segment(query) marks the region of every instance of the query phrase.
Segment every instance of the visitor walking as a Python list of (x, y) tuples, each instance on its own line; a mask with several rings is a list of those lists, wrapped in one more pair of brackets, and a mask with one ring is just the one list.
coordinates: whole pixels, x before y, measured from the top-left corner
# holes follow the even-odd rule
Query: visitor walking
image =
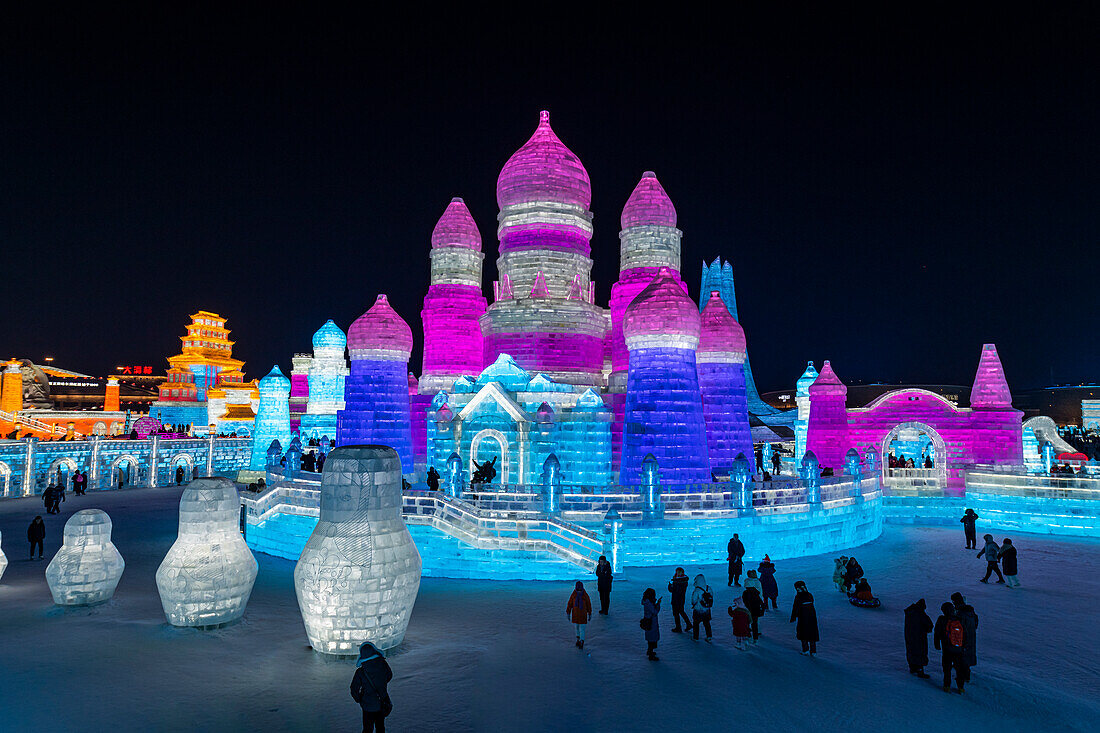
[(53, 514), (54, 496), (56, 490), (54, 485), (51, 482), (43, 492), (42, 497), (43, 503), (47, 514)]
[(816, 656), (816, 645), (819, 640), (819, 632), (814, 599), (807, 589), (806, 584), (802, 581), (797, 581), (795, 585), (796, 594), (793, 602), (790, 622), (797, 621), (796, 630), (796, 638), (801, 642), (802, 650), (800, 654)]
[(66, 501), (66, 482), (63, 477), (59, 477), (59, 480), (55, 487), (54, 500), (54, 514), (60, 514), (60, 503)]
[(673, 577), (667, 587), (670, 597), (674, 618), (674, 625), (673, 632), (678, 634), (682, 631), (680, 621), (682, 617), (687, 631), (693, 631), (693, 623), (685, 612), (686, 594), (688, 589), (689, 581), (683, 568), (677, 567)]
[(965, 682), (969, 679), (964, 650), (966, 637), (964, 625), (958, 617), (952, 603), (944, 603), (941, 607), (941, 615), (937, 620), (934, 627), (933, 639), (935, 648), (942, 651), (943, 690), (948, 693), (951, 688), (951, 669), (955, 670), (956, 693), (962, 694)]
[(745, 554), (745, 548), (743, 544), (739, 539), (739, 535), (735, 532), (733, 536), (729, 541), (727, 547), (728, 575), (728, 586), (735, 585), (739, 587), (741, 585), (739, 581), (743, 566), (743, 558)]
[(766, 555), (758, 566), (758, 570), (761, 586), (762, 599), (764, 603), (766, 609), (770, 600), (772, 609), (778, 609), (778, 586), (775, 577), (775, 566), (770, 560), (770, 556)]
[(775, 475), (779, 475), (781, 466), (781, 460), (778, 452), (773, 452), (771, 460), (773, 468), (773, 472)]
[(41, 516), (38, 514), (30, 524), (27, 531), (27, 537), (30, 544), (30, 559), (34, 559), (34, 551), (37, 546), (39, 560), (43, 558), (43, 546), (45, 535), (45, 525)]
[(567, 603), (566, 613), (575, 627), (577, 648), (583, 649), (585, 638), (585, 629), (592, 612), (591, 601), (583, 586), (582, 581), (577, 581), (574, 590)]
[(932, 621), (926, 612), (926, 601), (922, 598), (905, 609), (904, 628), (904, 637), (907, 661), (910, 673), (924, 679), (928, 679), (929, 675), (923, 671), (928, 662), (928, 634), (935, 629)]
[(386, 687), (394, 675), (382, 652), (369, 642), (365, 642), (360, 647), (356, 669), (350, 686), (351, 696), (362, 708), (364, 733), (385, 733), (385, 719), (392, 710), (393, 706)]
[(737, 649), (744, 649), (746, 640), (752, 637), (752, 618), (751, 613), (744, 608), (740, 606), (738, 601), (734, 600), (733, 605), (729, 606), (727, 610), (731, 619), (732, 629)]
[(976, 631), (979, 621), (978, 617), (973, 607), (965, 602), (965, 599), (961, 593), (955, 592), (951, 597), (955, 612), (963, 626), (965, 634), (963, 653), (965, 665), (965, 679), (969, 681), (972, 667), (977, 666), (976, 647)]
[(745, 587), (742, 593), (741, 599), (746, 609), (750, 615), (750, 620), (752, 636), (754, 643), (758, 640), (760, 635), (758, 622), (760, 618), (764, 613), (765, 608), (759, 590), (759, 583), (755, 586), (750, 586), (747, 578)]
[(979, 518), (972, 508), (966, 508), (963, 517), (959, 520), (964, 526), (964, 532), (966, 540), (966, 549), (976, 549), (976, 529), (975, 525), (976, 521)]
[(74, 474), (73, 482), (74, 495), (84, 496), (86, 492), (86, 474), (79, 470)]
[(1018, 572), (1017, 555), (1017, 550), (1010, 538), (1004, 538), (1002, 546), (998, 557), (1001, 563), (1003, 573), (1008, 588), (1019, 587), (1020, 584), (1017, 577)]
[(599, 613), (602, 615), (608, 615), (613, 578), (612, 566), (604, 555), (600, 555), (595, 572), (597, 579), (597, 588), (600, 600), (600, 609)]
[(705, 641), (709, 643), (712, 641), (712, 628), (711, 624), (713, 601), (713, 593), (703, 574), (698, 574), (695, 578), (693, 583), (692, 604), (693, 640), (698, 641), (700, 624), (705, 628)]
[(997, 584), (1003, 584), (1005, 581), (998, 563), (1000, 549), (991, 534), (986, 534), (984, 537), (985, 544), (983, 548), (977, 555), (978, 558), (985, 556), (987, 563), (987, 568), (985, 576), (980, 581), (987, 584), (991, 574), (995, 572), (998, 577)]
[(640, 621), (640, 625), (644, 632), (644, 637), (647, 644), (647, 657), (652, 661), (660, 660), (656, 653), (657, 645), (660, 638), (658, 618), (661, 602), (657, 597), (654, 588), (647, 588), (642, 595), (643, 617)]

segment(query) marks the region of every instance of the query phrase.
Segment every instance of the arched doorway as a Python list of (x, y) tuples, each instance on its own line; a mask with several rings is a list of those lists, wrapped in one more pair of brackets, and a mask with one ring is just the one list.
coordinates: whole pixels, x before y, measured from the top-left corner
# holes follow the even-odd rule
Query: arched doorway
[(48, 484), (63, 485), (67, 491), (72, 489), (72, 481), (73, 475), (79, 468), (73, 459), (66, 457), (56, 459), (50, 465), (47, 472), (47, 480)]
[[(941, 494), (947, 484), (947, 454), (945, 442), (936, 430), (922, 422), (910, 421), (898, 424), (887, 433), (880, 446), (880, 456), (884, 486), (889, 488), (890, 493), (901, 495), (916, 495)], [(890, 467), (892, 455), (898, 463), (907, 458), (912, 461), (912, 467), (895, 465)]]
[(169, 481), (173, 484), (186, 484), (191, 482), (194, 477), (194, 461), (191, 455), (181, 453), (172, 457), (169, 462)]
[(507, 438), (501, 431), (493, 429), (484, 429), (476, 433), (471, 443), (469, 469), (471, 477), (476, 469), (475, 462), (479, 464), (497, 457), (499, 483), (504, 484), (511, 480)]
[(128, 454), (116, 458), (111, 464), (108, 472), (108, 476), (110, 483), (109, 488), (121, 488), (132, 485), (136, 478), (138, 462), (134, 456)]
[(0, 461), (0, 496), (7, 497), (12, 496), (11, 491), (11, 468), (7, 463)]

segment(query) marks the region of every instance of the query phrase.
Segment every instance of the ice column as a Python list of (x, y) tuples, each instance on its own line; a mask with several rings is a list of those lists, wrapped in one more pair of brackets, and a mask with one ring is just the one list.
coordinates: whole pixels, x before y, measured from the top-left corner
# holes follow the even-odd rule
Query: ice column
[(345, 446), (330, 452), (322, 474), (319, 522), (307, 542), (294, 571), (295, 588), (308, 639), (317, 652), (340, 655), (355, 654), (360, 644), (368, 640), (384, 651), (402, 642), (421, 581), (421, 558), (402, 517), (402, 466), (394, 449), (381, 446)]
[(413, 342), (410, 326), (392, 309), (385, 294), (380, 294), (372, 307), (353, 323), (349, 331), (348, 342), (351, 355), (351, 373), (345, 383), (345, 408), (338, 413), (336, 445), (383, 445), (395, 448), (405, 473), (414, 471), (407, 365)]
[(258, 385), (260, 396), (254, 428), (250, 469), (255, 470), (264, 470), (267, 453), (272, 441), (279, 440), (282, 445), (290, 444), (291, 439), (289, 401), (291, 382), (275, 364), (268, 375), (261, 379)]
[(651, 453), (661, 467), (663, 481), (674, 484), (711, 482), (711, 475), (707, 449), (706, 426), (700, 396), (695, 350), (699, 343), (700, 314), (695, 304), (684, 292), (674, 272), (662, 267), (649, 286), (644, 289), (626, 311), (624, 329), (630, 360), (623, 432), (623, 444), (620, 480), (623, 485), (636, 485), (640, 482), (643, 459)]
[(699, 381), (707, 430), (707, 442), (712, 471), (725, 474), (732, 468), (735, 457), (744, 453), (752, 474), (757, 470), (748, 413), (746, 380), (744, 366), (746, 351), (746, 342), (743, 330), (730, 313), (718, 292), (714, 291), (701, 315), (701, 334), (696, 356)]
[(171, 625), (204, 627), (229, 623), (242, 617), (257, 575), (258, 564), (239, 531), (240, 500), (234, 484), (225, 477), (198, 478), (185, 487), (180, 501), (178, 537), (157, 570), (156, 581), (165, 615)]
[(70, 517), (64, 528), (63, 545), (46, 568), (46, 578), (55, 603), (61, 605), (85, 605), (98, 603), (111, 599), (125, 568), (125, 562), (111, 540), (112, 521), (106, 513), (98, 509), (85, 509), (77, 512)]

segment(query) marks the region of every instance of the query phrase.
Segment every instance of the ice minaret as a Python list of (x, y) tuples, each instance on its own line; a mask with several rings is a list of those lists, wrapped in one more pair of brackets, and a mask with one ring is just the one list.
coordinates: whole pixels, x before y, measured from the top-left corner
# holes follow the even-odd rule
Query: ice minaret
[(385, 294), (380, 294), (373, 306), (353, 323), (349, 330), (348, 343), (351, 356), (351, 372), (345, 383), (345, 408), (338, 413), (336, 445), (355, 445), (372, 444), (392, 447), (397, 453), (406, 474), (414, 471), (412, 448), (409, 391), (407, 365), (413, 343), (410, 326), (392, 309)]
[(625, 485), (640, 484), (643, 458), (652, 453), (660, 466), (662, 481), (670, 483), (699, 483), (711, 481), (706, 432), (697, 373), (696, 352), (700, 335), (700, 313), (671, 268), (660, 268), (657, 275), (627, 308), (624, 320), (625, 342), (630, 353), (623, 437), (620, 482)]
[(345, 381), (349, 371), (345, 357), (347, 341), (345, 334), (330, 318), (312, 337), (313, 357), (309, 362), (308, 379), (308, 400), (305, 412), (301, 417), (299, 434), (306, 441), (324, 436), (335, 437), (337, 412), (344, 408), (344, 395)]
[(402, 517), (402, 466), (394, 449), (380, 446), (347, 446), (334, 449), (325, 461), (321, 484), (319, 521), (303, 550), (294, 571), (295, 588), (308, 639), (316, 651), (336, 655), (353, 655), (361, 643), (369, 641), (381, 649), (389, 649), (402, 642), (418, 591), (421, 574), (421, 558)]
[(86, 605), (104, 602), (112, 597), (125, 568), (125, 562), (111, 540), (112, 522), (106, 513), (98, 509), (84, 509), (73, 514), (65, 524), (62, 547), (50, 562), (46, 570), (46, 578), (55, 603), (61, 605)]
[(462, 198), (453, 198), (436, 224), (431, 236), (431, 283), (424, 299), (421, 314), (424, 336), (424, 348), (419, 391), (423, 394), (434, 394), (441, 389), (452, 390), (454, 381), (462, 375), (479, 375), (484, 366), (484, 341), (479, 320), (488, 307), (482, 291), (482, 238), (470, 212)]
[(844, 469), (846, 452), (853, 447), (850, 439), (846, 408), (846, 388), (832, 369), (830, 362), (826, 360), (817, 378), (809, 388), (810, 406), (807, 431), (807, 451), (815, 455), (821, 468), (830, 467), (838, 474)]
[(289, 402), (291, 382), (275, 364), (271, 371), (257, 384), (260, 395), (254, 427), (250, 469), (255, 470), (263, 470), (266, 465), (267, 451), (273, 440), (279, 440), (281, 445), (289, 445), (291, 441)]
[(746, 339), (742, 328), (730, 313), (718, 292), (713, 291), (701, 315), (701, 333), (696, 355), (699, 383), (707, 431), (707, 440), (711, 469), (716, 473), (726, 474), (730, 472), (738, 455), (743, 453), (753, 473), (761, 467), (756, 467), (748, 412), (744, 362), (746, 351)]
[(652, 171), (645, 171), (623, 208), (620, 220), (620, 274), (617, 282), (612, 285), (610, 300), (611, 331), (610, 336), (611, 371), (608, 381), (611, 407), (614, 415), (612, 426), (612, 462), (615, 469), (619, 469), (629, 356), (623, 332), (623, 320), (627, 307), (651, 282), (661, 267), (666, 267), (679, 280), (682, 232), (677, 228), (677, 214), (673, 203)]
[(809, 361), (805, 370), (796, 383), (796, 418), (794, 422), (794, 429), (796, 446), (795, 451), (795, 466), (800, 465), (802, 456), (806, 453), (806, 439), (810, 405), (810, 398), (809, 389), (819, 375), (812, 361)]
[(249, 599), (257, 574), (258, 564), (240, 532), (240, 498), (232, 482), (225, 477), (198, 478), (185, 487), (180, 500), (178, 537), (157, 570), (156, 581), (164, 612), (170, 624), (177, 626), (207, 627), (229, 623), (241, 617)]
[(505, 163), (497, 182), (499, 256), (496, 264), (500, 279), (494, 284), (494, 302), (480, 319), (485, 341), (485, 364), (494, 363), (501, 354), (510, 354), (520, 366), (531, 373), (542, 373), (556, 381), (586, 386), (602, 386), (605, 336), (609, 325), (606, 311), (594, 304), (594, 286), (591, 280), (590, 240), (592, 236), (591, 187), (587, 172), (578, 157), (564, 145), (550, 127), (548, 112), (543, 111), (533, 136)]

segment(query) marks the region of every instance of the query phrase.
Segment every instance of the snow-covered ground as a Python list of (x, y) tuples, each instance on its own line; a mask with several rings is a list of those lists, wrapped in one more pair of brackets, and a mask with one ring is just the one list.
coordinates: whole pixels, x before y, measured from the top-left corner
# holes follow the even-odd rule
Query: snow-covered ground
[[(687, 567), (689, 577), (702, 570), (717, 592), (713, 645), (672, 633), (665, 586), (672, 568), (629, 569), (613, 592), (610, 617), (594, 616), (585, 650), (577, 651), (564, 610), (572, 584), (424, 579), (405, 643), (389, 655), (395, 674), (390, 731), (498, 730), (507, 731), (764, 730), (935, 731), (1097, 730), (1100, 725), (1100, 543), (1018, 535), (1022, 589), (980, 584), (985, 563), (963, 548), (962, 531), (888, 526), (881, 539), (855, 550), (884, 609), (854, 609), (831, 587), (832, 558), (820, 556), (778, 563), (781, 610), (762, 619), (762, 643), (748, 651), (734, 650), (725, 606), (730, 601), (722, 566)], [(102, 507), (114, 520), (114, 538), (128, 565), (112, 602), (93, 608), (63, 609), (53, 605), (44, 577), (46, 561), (26, 561), (25, 525), (43, 509), (38, 498), (0, 501), (0, 528), (10, 564), (0, 584), (0, 731), (88, 731), (357, 730), (360, 712), (348, 693), (353, 661), (325, 659), (309, 650), (294, 597), (291, 562), (258, 554), (260, 575), (243, 621), (216, 631), (179, 630), (166, 625), (153, 575), (175, 537), (179, 489), (109, 492), (68, 499), (60, 516), (47, 517), (47, 560), (58, 549), (64, 520), (77, 508)], [(921, 596), (927, 599), (931, 616), (954, 590), (961, 590), (979, 613), (978, 667), (964, 697), (942, 693), (937, 653), (932, 652), (931, 681), (908, 675), (902, 640), (902, 608)], [(816, 597), (822, 638), (817, 659), (800, 656), (788, 615), (796, 579), (804, 579)], [(647, 662), (638, 622), (640, 594), (649, 585), (666, 597), (658, 662)], [(750, 557), (767, 550), (749, 547)]]

